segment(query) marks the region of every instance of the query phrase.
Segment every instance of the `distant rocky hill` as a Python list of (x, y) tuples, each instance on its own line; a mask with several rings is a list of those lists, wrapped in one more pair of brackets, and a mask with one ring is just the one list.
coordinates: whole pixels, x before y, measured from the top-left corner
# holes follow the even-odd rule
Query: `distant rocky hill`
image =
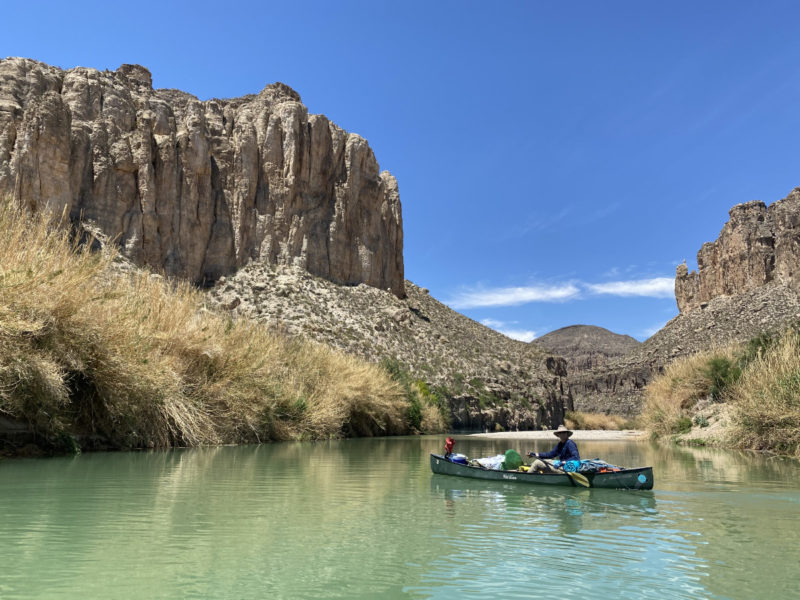
[(229, 311), (236, 317), (244, 317), (267, 323), (288, 333), (331, 345), (374, 362), (392, 361), (435, 392), (443, 395), (454, 428), (478, 430), (494, 429), (521, 430), (555, 426), (563, 421), (564, 412), (573, 408), (565, 380), (565, 361), (538, 347), (513, 340), (450, 309), (433, 298), (426, 290), (405, 281), (407, 297), (403, 299), (366, 285), (340, 286), (295, 267), (251, 264), (229, 277), (220, 279), (215, 287), (208, 292), (209, 305)]
[(608, 363), (611, 358), (623, 356), (636, 348), (642, 343), (632, 337), (614, 333), (602, 327), (583, 325), (573, 325), (556, 330), (535, 339), (533, 343), (563, 357), (567, 360), (568, 372), (591, 369)]
[(641, 391), (650, 379), (673, 359), (732, 342), (744, 342), (762, 333), (780, 331), (800, 319), (800, 191), (795, 188), (788, 197), (767, 207), (763, 202), (750, 202), (734, 206), (717, 240), (703, 245), (697, 256), (699, 271), (689, 273), (685, 264), (678, 267), (676, 277), (676, 300), (681, 313), (640, 346), (624, 356), (612, 360), (606, 365), (570, 373), (569, 380), (576, 410), (637, 414), (641, 403)]
[(265, 87), (260, 93), (239, 98), (202, 101), (184, 91), (153, 89), (150, 71), (138, 65), (124, 65), (112, 72), (80, 67), (64, 70), (25, 58), (0, 59), (0, 198), (10, 197), (27, 206), (94, 222), (106, 235), (119, 240), (125, 254), (135, 262), (203, 285), (234, 271), (253, 260), (296, 265), (343, 285), (363, 283), (404, 296), (402, 215), (397, 183), (387, 171), (382, 172), (366, 140), (344, 131), (321, 115), (310, 115), (295, 91), (280, 82)]

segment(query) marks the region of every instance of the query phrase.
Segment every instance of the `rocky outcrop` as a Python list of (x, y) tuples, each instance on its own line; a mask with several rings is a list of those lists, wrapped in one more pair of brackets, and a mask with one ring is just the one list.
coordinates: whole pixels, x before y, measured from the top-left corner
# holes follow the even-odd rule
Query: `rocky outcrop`
[(767, 207), (762, 201), (754, 201), (734, 206), (729, 213), (730, 219), (723, 227), (717, 240), (703, 245), (697, 255), (698, 271), (689, 272), (684, 263), (677, 268), (675, 287), (676, 300), (681, 313), (697, 309), (715, 297), (740, 294), (775, 281), (800, 291), (800, 187), (785, 198)]
[(452, 310), (435, 299), (424, 289), (406, 281), (407, 298), (401, 299), (369, 286), (338, 286), (294, 267), (251, 264), (230, 277), (223, 278), (207, 292), (210, 305), (229, 311), (235, 317), (261, 321), (292, 336), (299, 336), (332, 346), (373, 362), (390, 361), (446, 404), (452, 428), (475, 430), (523, 430), (555, 427), (563, 422), (565, 411), (572, 410), (572, 400), (566, 385), (566, 362), (539, 347), (511, 339)]
[(763, 202), (757, 201), (736, 205), (729, 212), (730, 217), (716, 241), (704, 244), (697, 255), (698, 272), (689, 272), (685, 264), (678, 266), (675, 287), (676, 299), (680, 313), (649, 339), (625, 355), (609, 360), (607, 364), (571, 370), (568, 379), (576, 410), (634, 415), (640, 411), (643, 390), (649, 381), (674, 359), (732, 343), (742, 343), (764, 333), (779, 333), (800, 319), (800, 187), (768, 207)]
[(569, 373), (569, 387), (577, 410), (635, 415), (640, 411), (643, 390), (647, 383), (669, 363), (677, 358), (731, 343), (743, 343), (761, 334), (782, 332), (789, 324), (800, 320), (800, 296), (795, 290), (780, 282), (774, 281), (734, 296), (719, 296), (704, 304), (702, 308), (681, 313), (667, 323), (662, 329), (631, 352), (594, 369)]
[(36, 210), (65, 211), (74, 220), (87, 219), (120, 242), (125, 254), (137, 263), (198, 283), (209, 283), (253, 261), (295, 265), (342, 285), (363, 283), (404, 296), (402, 215), (397, 183), (387, 171), (381, 172), (367, 141), (336, 126), (321, 115), (309, 115), (296, 92), (281, 83), (266, 86), (259, 94), (234, 99), (202, 101), (178, 90), (154, 90), (149, 71), (138, 65), (124, 65), (114, 72), (82, 68), (63, 70), (28, 59), (12, 58), (0, 61), (0, 198), (9, 196)]

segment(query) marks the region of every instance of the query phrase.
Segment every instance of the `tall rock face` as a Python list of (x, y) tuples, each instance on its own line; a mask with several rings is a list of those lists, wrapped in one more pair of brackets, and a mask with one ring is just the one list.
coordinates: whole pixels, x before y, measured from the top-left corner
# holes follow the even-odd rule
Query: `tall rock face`
[(138, 65), (124, 65), (114, 72), (82, 68), (63, 70), (28, 59), (11, 58), (0, 61), (0, 197), (11, 197), (35, 210), (67, 211), (71, 218), (93, 221), (106, 234), (117, 237), (125, 254), (136, 262), (197, 283), (209, 283), (253, 261), (295, 265), (339, 284), (366, 284), (404, 296), (403, 243), (401, 207), (396, 179), (381, 171), (368, 143), (358, 135), (347, 133), (320, 115), (309, 115), (298, 94), (281, 83), (269, 85), (258, 94), (235, 99), (202, 101), (179, 90), (153, 90), (150, 72)]
[(689, 273), (685, 264), (679, 266), (676, 275), (675, 290), (678, 307), (681, 313), (696, 309), (718, 296), (730, 296), (744, 293), (774, 281), (784, 284), (795, 290), (800, 290), (800, 188), (796, 188), (785, 198), (767, 207), (763, 202), (755, 201), (734, 206), (729, 212), (730, 218), (723, 228), (717, 240), (703, 245), (697, 255), (698, 271)]

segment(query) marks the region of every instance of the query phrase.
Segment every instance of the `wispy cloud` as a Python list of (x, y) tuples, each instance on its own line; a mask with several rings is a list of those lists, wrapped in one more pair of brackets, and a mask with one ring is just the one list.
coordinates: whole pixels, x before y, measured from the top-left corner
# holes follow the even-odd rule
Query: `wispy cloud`
[(491, 307), (514, 306), (537, 302), (564, 302), (574, 300), (591, 295), (608, 295), (622, 297), (672, 298), (674, 294), (674, 279), (669, 277), (623, 280), (600, 283), (568, 282), (563, 284), (522, 286), (495, 288), (486, 288), (480, 287), (464, 290), (445, 302), (450, 306), (457, 310)]
[(505, 326), (505, 322), (490, 318), (486, 318), (479, 321), (484, 325), (488, 327), (493, 329), (497, 329), (501, 328)]
[(525, 286), (469, 290), (462, 292), (447, 302), (448, 305), (456, 309), (466, 309), (484, 307), (513, 306), (535, 302), (556, 302), (569, 300), (575, 298), (581, 291), (575, 284), (567, 283), (553, 286)]
[(481, 323), (492, 329), (493, 329), (511, 338), (524, 342), (529, 342), (536, 338), (536, 334), (535, 331), (510, 328), (509, 327), (517, 322), (508, 323), (494, 319), (486, 318), (481, 321)]
[(609, 282), (597, 284), (584, 284), (587, 290), (594, 294), (610, 295), (627, 297), (632, 296), (642, 297), (669, 298), (674, 295), (674, 279), (667, 277), (660, 277), (658, 278), (642, 279), (634, 280)]

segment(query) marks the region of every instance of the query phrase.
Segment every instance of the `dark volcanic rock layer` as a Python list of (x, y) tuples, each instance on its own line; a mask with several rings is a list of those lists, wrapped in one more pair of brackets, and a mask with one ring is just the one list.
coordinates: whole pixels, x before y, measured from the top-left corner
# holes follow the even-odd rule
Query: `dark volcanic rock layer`
[(358, 135), (347, 133), (320, 115), (309, 115), (296, 92), (281, 83), (269, 85), (258, 94), (235, 99), (202, 101), (179, 90), (153, 90), (150, 72), (138, 65), (124, 65), (114, 72), (82, 68), (64, 70), (27, 59), (11, 58), (0, 61), (0, 198), (11, 197), (37, 210), (45, 209), (94, 222), (108, 235), (117, 237), (126, 255), (136, 262), (197, 283), (214, 281), (255, 259), (298, 266), (338, 283), (371, 285), (404, 296), (402, 217), (397, 182), (387, 171), (382, 172), (367, 142)]

